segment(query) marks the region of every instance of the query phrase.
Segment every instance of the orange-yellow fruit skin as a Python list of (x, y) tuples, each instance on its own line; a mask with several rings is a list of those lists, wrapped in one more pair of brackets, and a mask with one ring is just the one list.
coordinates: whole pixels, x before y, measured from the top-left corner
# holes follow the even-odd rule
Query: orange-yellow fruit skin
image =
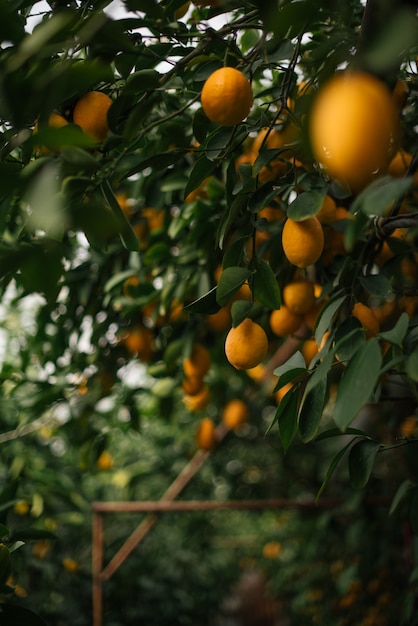
[(181, 383), (183, 392), (187, 395), (196, 395), (201, 391), (204, 386), (204, 379), (199, 376), (193, 376), (188, 378), (184, 378)]
[(192, 395), (184, 394), (183, 399), (184, 404), (188, 410), (192, 412), (197, 411), (203, 408), (209, 403), (210, 397), (210, 391), (207, 385), (204, 385), (201, 390), (197, 393)]
[(192, 348), (191, 354), (183, 360), (183, 369), (184, 373), (187, 378), (200, 377), (202, 378), (209, 370), (211, 363), (211, 358), (209, 352), (203, 344), (195, 343)]
[(374, 336), (379, 333), (380, 328), (380, 324), (378, 319), (373, 311), (367, 306), (360, 302), (357, 302), (354, 306), (352, 310), (352, 315), (358, 319), (366, 331), (366, 337), (369, 338)]
[(109, 128), (107, 117), (108, 112), (112, 103), (112, 99), (103, 92), (95, 91), (91, 91), (84, 95), (76, 104), (73, 113), (73, 119), (74, 123), (81, 127), (84, 132), (98, 142), (102, 142), (108, 136)]
[(108, 470), (112, 469), (114, 465), (114, 461), (112, 456), (110, 452), (106, 450), (104, 450), (100, 455), (97, 460), (96, 464), (98, 469), (103, 470)]
[(263, 328), (248, 317), (236, 327), (231, 328), (227, 335), (225, 343), (225, 353), (228, 360), (237, 370), (246, 370), (257, 366), (266, 357), (268, 348), (268, 338)]
[(322, 253), (324, 248), (324, 234), (319, 220), (314, 216), (305, 220), (298, 222), (288, 219), (285, 222), (282, 233), (282, 244), (284, 253), (289, 262), (300, 268), (305, 268), (313, 264), (318, 260)]
[(283, 305), (278, 309), (274, 310), (270, 315), (270, 319), (269, 320), (271, 329), (276, 336), (283, 337), (289, 335), (291, 335), (297, 331), (303, 320), (303, 316), (292, 312), (289, 308)]
[(237, 398), (230, 401), (226, 404), (222, 413), (222, 422), (226, 428), (232, 430), (237, 428), (248, 420), (249, 414), (249, 410), (247, 404), (242, 400)]
[(326, 195), (319, 211), (316, 215), (317, 218), (321, 224), (330, 224), (337, 221), (337, 207), (334, 199), (330, 196)]
[(289, 283), (285, 285), (282, 292), (284, 303), (292, 312), (298, 315), (304, 315), (313, 308), (315, 302), (314, 287), (312, 283), (306, 280), (297, 280)]
[(208, 417), (201, 419), (196, 436), (196, 442), (198, 447), (203, 450), (209, 451), (213, 449), (216, 443), (215, 429), (215, 425), (212, 419)]
[(245, 75), (237, 69), (230, 67), (224, 67), (215, 71), (209, 76), (204, 85), (201, 94), (201, 101), (204, 112), (211, 121), (222, 126), (233, 126), (240, 123), (250, 112), (253, 100), (253, 96), (251, 86)]
[(346, 184), (354, 191), (360, 190), (370, 182), (374, 173), (381, 169), (387, 164), (391, 142), (397, 130), (396, 110), (391, 93), (383, 82), (368, 74), (357, 72), (345, 72), (337, 74), (320, 89), (312, 108), (310, 120), (310, 136), (313, 153), (318, 162), (323, 165), (330, 175)]

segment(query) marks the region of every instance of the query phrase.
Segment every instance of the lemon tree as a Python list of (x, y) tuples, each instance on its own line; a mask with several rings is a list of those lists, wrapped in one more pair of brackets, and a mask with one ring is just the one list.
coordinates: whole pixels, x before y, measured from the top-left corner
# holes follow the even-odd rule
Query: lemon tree
[[(0, 531), (6, 557), (21, 565), (22, 580), (5, 578), (4, 592), (30, 603), (30, 590), (41, 613), (58, 622), (89, 623), (87, 593), (80, 592), (88, 572), (88, 515), (91, 499), (158, 497), (199, 447), (210, 452), (209, 470), (196, 485), (196, 497), (309, 497), (314, 503), (334, 494), (356, 515), (360, 536), (351, 535), (348, 550), (334, 548), (309, 581), (299, 573), (318, 561), (319, 549), (302, 558), (295, 547), (277, 548), (303, 520), (291, 518), (281, 537), (267, 536), (256, 562), (267, 568), (273, 554), (294, 566), (275, 578), (296, 621), (349, 622), (391, 623), (386, 594), (390, 592), (396, 618), (412, 624), (417, 564), (411, 547), (417, 531), (418, 478), (414, 451), (417, 439), (418, 325), (417, 20), (415, 3), (405, 0), (392, 7), (380, 2), (231, 0), (186, 3), (182, 0), (68, 1), (38, 2), (15, 0), (0, 3), (2, 46), (0, 58), (0, 209), (1, 367), (3, 387), (0, 416), (1, 473), (2, 479)], [(166, 586), (151, 588), (147, 614), (130, 605), (127, 580), (115, 584), (111, 619), (117, 624), (117, 602), (126, 605), (125, 623), (142, 618), (152, 624), (151, 607), (177, 577), (162, 558), (155, 563), (155, 580), (164, 573)], [(182, 617), (177, 619), (175, 598), (155, 623), (191, 623), (199, 607), (180, 594)], [(51, 595), (49, 581), (42, 590), (36, 571), (57, 582), (62, 571), (74, 597), (71, 617), (60, 590)], [(363, 509), (373, 496), (383, 508), (369, 527)], [(141, 461), (134, 453), (144, 440), (154, 452)], [(339, 519), (330, 536), (344, 537), (347, 522)], [(236, 399), (244, 403), (237, 415), (222, 417)], [(392, 535), (394, 550), (383, 549), (382, 530)], [(24, 540), (41, 542), (28, 559)], [(78, 527), (83, 529), (83, 548), (74, 553)], [(213, 436), (221, 423), (227, 430), (225, 443)], [(324, 543), (329, 517), (315, 536)], [(369, 537), (370, 560), (359, 558), (367, 552), (361, 537)], [(184, 563), (184, 572), (194, 565), (192, 549)], [(330, 593), (323, 603), (317, 589)]]

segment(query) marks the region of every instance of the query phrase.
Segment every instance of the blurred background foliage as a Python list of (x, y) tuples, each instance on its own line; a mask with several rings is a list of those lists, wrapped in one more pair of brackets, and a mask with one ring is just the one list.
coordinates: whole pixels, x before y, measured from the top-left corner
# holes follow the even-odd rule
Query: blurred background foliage
[[(286, 211), (296, 192), (331, 193), (348, 209), (353, 199), (314, 169), (304, 122), (313, 94), (297, 97), (298, 82), (320, 83), (348, 62), (357, 63), (386, 78), (393, 88), (399, 75), (408, 87), (401, 118), (403, 149), (416, 155), (417, 33), (414, 3), (400, 3), (394, 16), (383, 13), (365, 43), (358, 45), (364, 7), (361, 1), (308, 0), (279, 2), (222, 0), (209, 6), (190, 5), (181, 19), (175, 18), (183, 0), (0, 1), (0, 275), (1, 279), (0, 344), (2, 390), (0, 397), (0, 532), (13, 557), (4, 596), (14, 605), (34, 611), (51, 626), (91, 625), (91, 506), (94, 501), (158, 500), (198, 449), (196, 435), (203, 416), (220, 425), (223, 407), (234, 398), (244, 399), (251, 411), (248, 421), (226, 435), (181, 495), (181, 499), (290, 499), (294, 505), (283, 510), (166, 514), (105, 587), (105, 626), (138, 624), (224, 626), (237, 624), (361, 624), (365, 626), (416, 624), (417, 566), (416, 403), (416, 332), (418, 321), (414, 305), (406, 323), (387, 325), (394, 358), (403, 351), (410, 381), (399, 398), (399, 372), (394, 372), (384, 393), (360, 412), (354, 425), (361, 430), (282, 446), (274, 419), (278, 406), (269, 380), (231, 369), (223, 353), (232, 313), (215, 300), (220, 268), (244, 267), (249, 258), (258, 277), (256, 315), (269, 334), (271, 355), (284, 343), (268, 327), (271, 275), (283, 286), (294, 270), (283, 262), (280, 220), (271, 221), (258, 215), (267, 206)], [(210, 72), (224, 65), (238, 66), (251, 77), (255, 103), (246, 121), (231, 129), (210, 124), (199, 104), (200, 91)], [(300, 130), (295, 149), (303, 164), (268, 173), (278, 151), (270, 149), (249, 161), (250, 146), (266, 126), (289, 127), (294, 121)], [(99, 145), (71, 121), (75, 104), (88, 90), (101, 90), (112, 98), (107, 139)], [(205, 378), (211, 399), (190, 408), (184, 399), (182, 361), (197, 340), (210, 350), (211, 367)], [(326, 293), (339, 288), (350, 294), (352, 276), (359, 276), (359, 247), (366, 245), (366, 221), (359, 218), (351, 235), (359, 246), (319, 269)], [(117, 514), (106, 519), (106, 563), (137, 525), (141, 517)], [(343, 446), (366, 434), (386, 450), (339, 463)], [(330, 367), (321, 431), (333, 435), (332, 402), (340, 375)], [(382, 272), (400, 294), (398, 256)], [(353, 330), (349, 359), (358, 348), (355, 323), (340, 330), (339, 340)], [(70, 122), (59, 128), (47, 125), (53, 112)], [(372, 207), (380, 215), (389, 198), (383, 194)], [(376, 300), (386, 293), (387, 282), (373, 285)], [(223, 284), (233, 295), (246, 280)], [(317, 507), (303, 507), (303, 502), (313, 502), (326, 481)], [(407, 294), (416, 296), (416, 275), (412, 275)], [(403, 257), (405, 243), (393, 242), (393, 251)], [(416, 208), (416, 191), (408, 196), (412, 214)], [(413, 188), (410, 178), (397, 196)], [(407, 253), (417, 251), (412, 237)]]

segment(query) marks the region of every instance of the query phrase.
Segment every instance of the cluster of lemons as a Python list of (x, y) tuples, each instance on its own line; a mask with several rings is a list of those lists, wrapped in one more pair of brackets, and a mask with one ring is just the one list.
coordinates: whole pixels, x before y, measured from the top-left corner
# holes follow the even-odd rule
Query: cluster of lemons
[[(80, 127), (87, 136), (97, 143), (103, 142), (107, 137), (109, 132), (108, 113), (113, 101), (107, 94), (102, 91), (89, 91), (78, 100), (75, 105), (71, 116), (67, 117), (57, 113), (52, 113), (47, 121), (50, 128), (60, 128), (66, 126), (71, 122)], [(42, 153), (48, 150), (41, 148)], [(35, 132), (39, 129), (36, 124)]]

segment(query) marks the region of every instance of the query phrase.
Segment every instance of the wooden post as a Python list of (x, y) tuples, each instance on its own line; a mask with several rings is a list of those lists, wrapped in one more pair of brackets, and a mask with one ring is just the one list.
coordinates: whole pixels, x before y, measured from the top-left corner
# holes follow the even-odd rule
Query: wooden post
[(92, 527), (93, 538), (92, 541), (92, 588), (93, 618), (93, 626), (102, 626), (103, 618), (103, 606), (102, 587), (101, 572), (103, 564), (103, 513), (99, 511), (93, 510)]

